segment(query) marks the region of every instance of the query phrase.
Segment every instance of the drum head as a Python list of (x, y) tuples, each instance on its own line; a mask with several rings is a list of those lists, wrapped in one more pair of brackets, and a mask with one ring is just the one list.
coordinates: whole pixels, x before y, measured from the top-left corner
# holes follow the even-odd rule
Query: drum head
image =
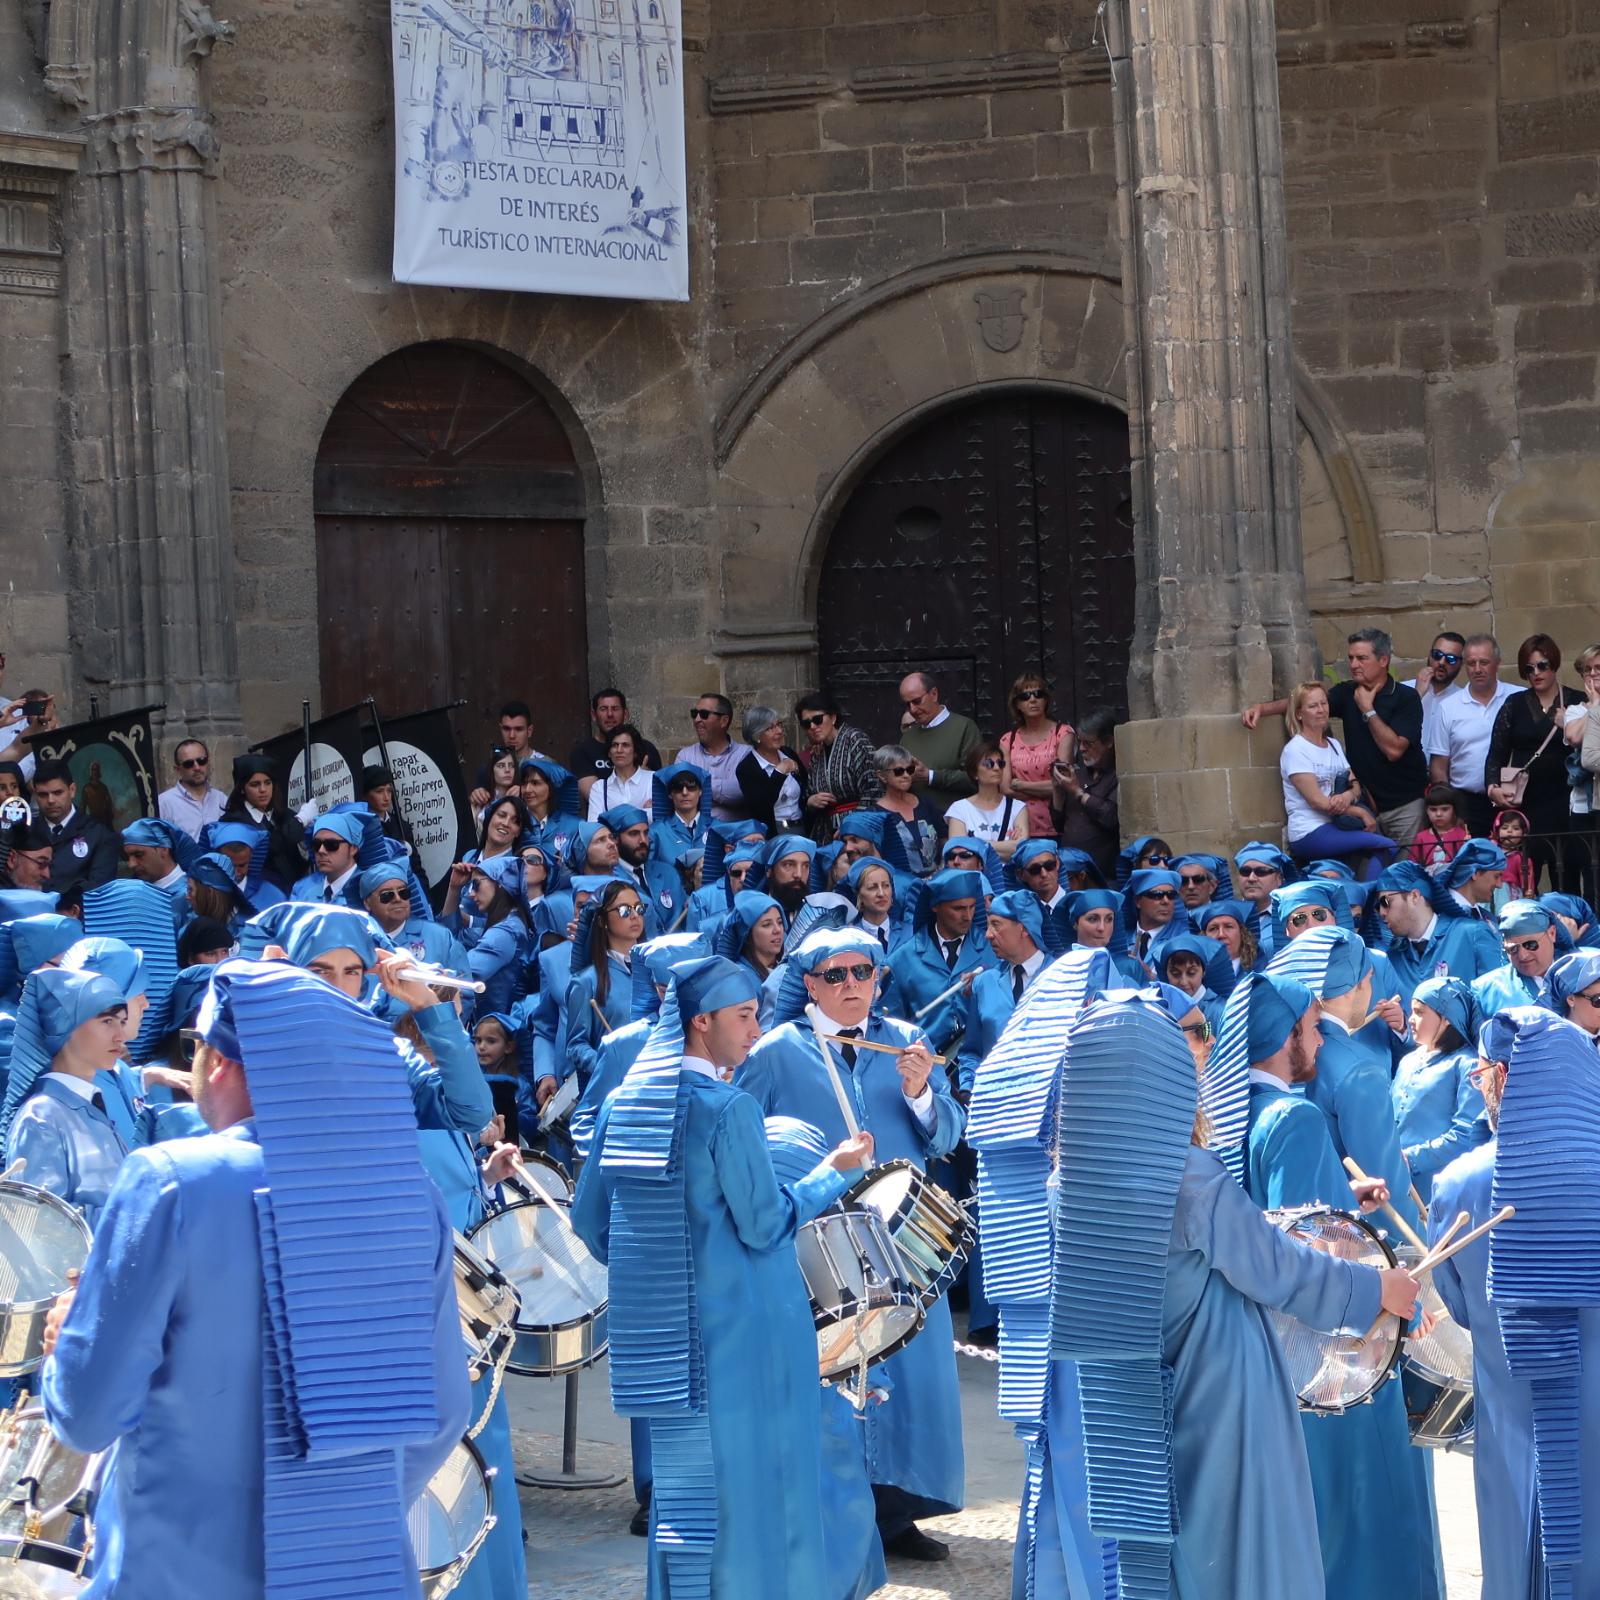
[(481, 1460), (465, 1441), (456, 1446), (409, 1511), (408, 1522), (413, 1548), (420, 1571), (425, 1574), (446, 1570), (470, 1548), (490, 1514), (490, 1488)]
[(538, 1169), (537, 1174), (558, 1197), (563, 1197), (570, 1201), (574, 1193), (574, 1183), (566, 1166), (558, 1160), (541, 1151), (523, 1149), (520, 1154), (523, 1165)]
[(918, 1302), (876, 1306), (817, 1330), (820, 1374), (825, 1381), (845, 1376), (865, 1364), (871, 1365), (898, 1351), (920, 1330), (924, 1315)]
[(13, 1308), (46, 1304), (68, 1287), (67, 1271), (82, 1268), (87, 1258), (91, 1232), (78, 1213), (51, 1194), (22, 1184), (4, 1183), (0, 1185), (0, 1305)]
[(852, 1202), (875, 1212), (887, 1222), (893, 1222), (902, 1214), (919, 1175), (914, 1167), (906, 1163), (896, 1163), (878, 1169), (852, 1189), (848, 1197)]
[[(1430, 1276), (1422, 1280), (1420, 1306), (1434, 1318), (1434, 1328), (1427, 1335), (1407, 1335), (1403, 1348), (1403, 1359), (1407, 1367), (1437, 1385), (1462, 1385), (1470, 1390), (1474, 1382), (1471, 1335), (1450, 1316)], [(1410, 1266), (1421, 1258), (1413, 1246), (1397, 1251), (1403, 1264)]]
[(607, 1269), (594, 1258), (566, 1222), (565, 1207), (558, 1213), (542, 1203), (524, 1200), (494, 1214), (472, 1230), (469, 1238), (502, 1272), (518, 1292), (521, 1307), (516, 1324), (519, 1328), (559, 1326), (590, 1317), (607, 1302)]
[[(1399, 1354), (1398, 1318), (1381, 1316), (1375, 1331), (1363, 1337), (1335, 1337), (1316, 1330), (1279, 1311), (1267, 1312), (1288, 1366), (1291, 1382), (1304, 1409), (1339, 1412), (1370, 1397), (1393, 1369)], [(1291, 1238), (1325, 1253), (1381, 1270), (1394, 1265), (1394, 1260), (1372, 1231), (1350, 1216), (1318, 1210), (1297, 1218), (1286, 1229)]]

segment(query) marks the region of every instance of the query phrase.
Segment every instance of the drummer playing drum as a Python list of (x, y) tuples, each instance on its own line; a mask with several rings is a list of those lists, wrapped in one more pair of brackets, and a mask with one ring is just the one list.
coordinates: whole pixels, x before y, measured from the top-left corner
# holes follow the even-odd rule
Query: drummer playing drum
[[(735, 1080), (770, 1115), (789, 1116), (813, 1124), (830, 1144), (853, 1132), (840, 1100), (850, 1104), (853, 1123), (873, 1136), (876, 1161), (906, 1160), (921, 1170), (953, 1149), (964, 1131), (965, 1115), (933, 1061), (920, 1028), (875, 1011), (882, 950), (872, 936), (843, 930), (814, 933), (796, 951), (775, 1008), (778, 1025), (754, 1046)], [(890, 1398), (868, 1410), (865, 1423), (868, 1464), (886, 1553), (931, 1562), (946, 1559), (947, 1547), (918, 1529), (915, 1518), (960, 1510), (964, 1496), (964, 1469), (958, 1383), (948, 1302), (942, 1296), (926, 1308), (925, 1330), (882, 1366), (890, 1381)]]

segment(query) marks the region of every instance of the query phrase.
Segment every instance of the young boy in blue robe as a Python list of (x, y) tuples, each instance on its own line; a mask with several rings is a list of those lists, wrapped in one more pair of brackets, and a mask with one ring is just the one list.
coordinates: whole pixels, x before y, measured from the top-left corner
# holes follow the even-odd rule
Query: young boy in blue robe
[[(779, 1007), (780, 1023), (751, 1050), (736, 1080), (766, 1115), (791, 1116), (819, 1128), (825, 1139), (841, 1139), (851, 1131), (839, 1102), (846, 1096), (856, 1125), (872, 1135), (878, 1162), (902, 1159), (923, 1170), (955, 1149), (966, 1120), (942, 1073), (935, 1073), (923, 1029), (872, 1010), (880, 952), (876, 939), (851, 930), (814, 933), (789, 960), (794, 980)], [(925, 1310), (925, 1328), (906, 1348), (883, 1363), (893, 1387), (889, 1398), (866, 1413), (869, 1468), (879, 1506), (878, 1522), (886, 1552), (928, 1560), (944, 1559), (945, 1547), (916, 1527), (916, 1518), (959, 1510), (965, 1497), (959, 1395), (948, 1302), (943, 1296)], [(898, 1055), (823, 1042), (822, 1034), (843, 1035), (856, 1029), (866, 1041), (893, 1046)]]
[(828, 1592), (822, 1529), (819, 1376), (815, 1327), (793, 1248), (795, 1230), (843, 1194), (850, 1172), (871, 1155), (870, 1137), (852, 1137), (804, 1180), (782, 1188), (775, 1177), (758, 1105), (727, 1081), (757, 1037), (757, 986), (750, 974), (717, 956), (678, 965), (651, 1042), (600, 1112), (591, 1159), (580, 1176), (571, 1219), (581, 1238), (609, 1270), (610, 1364), (613, 1404), (619, 1415), (649, 1418), (654, 1471), (647, 1584), (649, 1600), (699, 1595), (711, 1600), (816, 1600)]
[(1388, 931), (1387, 951), (1405, 1009), (1418, 983), (1427, 977), (1454, 976), (1470, 982), (1498, 967), (1505, 960), (1494, 931), (1474, 917), (1467, 916), (1452, 893), (1413, 862), (1399, 862), (1385, 869), (1377, 880), (1371, 900)]

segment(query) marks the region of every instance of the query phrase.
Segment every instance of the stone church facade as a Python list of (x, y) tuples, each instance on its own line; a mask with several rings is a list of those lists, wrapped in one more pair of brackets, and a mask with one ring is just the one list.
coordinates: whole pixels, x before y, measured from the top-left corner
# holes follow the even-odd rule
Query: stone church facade
[[(166, 702), (170, 719), (228, 741), (293, 726), (304, 694), (331, 706), (361, 681), (407, 710), (440, 694), (533, 695), (560, 655), (572, 708), (589, 682), (621, 681), (656, 742), (671, 739), (704, 688), (778, 704), (824, 671), (870, 696), (920, 651), (989, 708), (998, 692), (966, 640), (1037, 636), (1056, 681), (1122, 703), (1126, 823), (1161, 816), (1176, 841), (1280, 824), (1272, 734), (1245, 735), (1230, 709), (1340, 655), (1349, 627), (1386, 625), (1412, 664), (1441, 624), (1515, 641), (1540, 626), (1575, 652), (1600, 634), (1600, 254), (1600, 0), (1277, 0), (936, 0), (684, 0), (692, 297), (685, 306), (396, 286), (389, 276), (392, 164), (387, 8), (375, 0), (142, 0), (0, 0), (0, 491), (8, 581), (0, 595), (9, 687), (53, 687), (65, 704)], [(894, 625), (849, 607), (872, 562), (843, 556), (845, 532), (882, 526)], [(501, 406), (466, 448), (432, 412), (404, 439), (395, 417), (439, 405), (447, 376), (473, 404)], [(920, 591), (982, 543), (1005, 517), (1004, 552), (955, 583), (936, 617)], [(1072, 567), (1074, 540), (1122, 560)], [(935, 470), (953, 438), (967, 472)]]

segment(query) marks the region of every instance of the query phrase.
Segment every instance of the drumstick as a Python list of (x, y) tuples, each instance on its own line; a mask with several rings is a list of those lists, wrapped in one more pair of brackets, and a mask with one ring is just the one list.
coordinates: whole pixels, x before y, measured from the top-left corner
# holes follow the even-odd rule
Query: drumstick
[(815, 1006), (808, 1004), (804, 1011), (812, 1025), (825, 1071), (836, 1098), (849, 1136), (854, 1138), (861, 1130), (852, 1103), (846, 1093), (831, 1055), (823, 1041), (824, 1037), (819, 1028), (819, 1014)]
[[(839, 1035), (829, 1034), (818, 1036), (827, 1042), (882, 1053), (899, 1055), (907, 1046), (891, 1045), (859, 1038), (852, 1038)], [(931, 1061), (938, 1066), (946, 1063), (946, 1058), (941, 1055), (931, 1055)]]
[(595, 999), (591, 996), (588, 1003), (601, 1023), (603, 1035), (612, 1031), (610, 1022), (608, 1017)]
[[(1431, 1248), (1435, 1252), (1444, 1248), (1462, 1229), (1470, 1224), (1470, 1214), (1465, 1211), (1460, 1211), (1451, 1226), (1440, 1235)], [(1426, 1255), (1418, 1265), (1418, 1271), (1424, 1268), (1428, 1259)]]
[(1428, 1220), (1428, 1207), (1413, 1181), (1410, 1187), (1410, 1194), (1424, 1223)]
[(1458, 1239), (1447, 1247), (1443, 1238), (1429, 1256), (1424, 1258), (1411, 1273), (1415, 1277), (1434, 1269), (1505, 1221), (1515, 1215), (1515, 1208), (1509, 1205), (1502, 1208), (1500, 1212)]
[(27, 1166), (27, 1158), (16, 1158), (0, 1175), (0, 1181), (8, 1181), (20, 1179)]
[(953, 984), (928, 1003), (914, 1011), (913, 1019), (918, 1021), (971, 983), (981, 969), (973, 968), (963, 975)]
[[(1389, 1202), (1381, 1202), (1382, 1208), (1388, 1215), (1404, 1238), (1425, 1257), (1428, 1248), (1424, 1240)], [(1343, 1165), (1356, 1182), (1372, 1182), (1353, 1158), (1346, 1156), (1343, 1160)]]

